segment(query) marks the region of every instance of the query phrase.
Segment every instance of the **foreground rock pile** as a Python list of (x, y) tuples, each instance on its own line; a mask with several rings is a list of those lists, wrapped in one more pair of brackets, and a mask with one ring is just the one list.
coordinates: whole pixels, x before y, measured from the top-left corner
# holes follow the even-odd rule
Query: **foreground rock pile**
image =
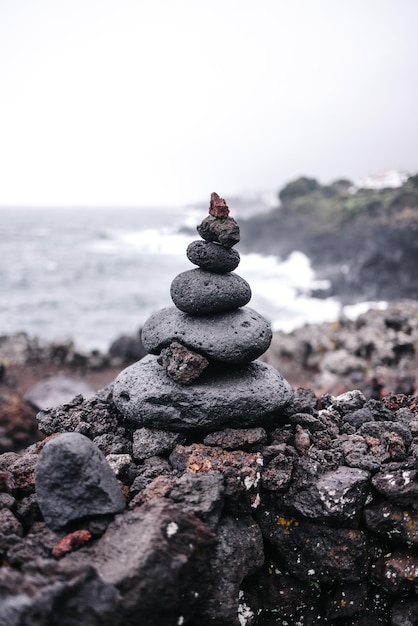
[[(23, 454), (7, 453), (0, 456), (0, 547), (3, 566), (0, 570), (0, 624), (114, 624), (214, 624), (225, 625), (260, 624), (374, 624), (413, 625), (418, 618), (416, 588), (418, 581), (418, 491), (417, 468), (418, 446), (418, 401), (412, 396), (389, 396), (383, 401), (366, 399), (360, 391), (318, 398), (309, 390), (300, 388), (268, 427), (226, 429), (197, 436), (136, 426), (124, 420), (113, 403), (111, 387), (91, 400), (75, 399), (72, 403), (39, 413), (39, 424), (47, 439), (28, 448)], [(71, 437), (78, 437), (70, 473), (65, 449)], [(113, 470), (113, 479), (102, 470), (105, 461)], [(53, 470), (47, 463), (54, 457)], [(102, 508), (91, 509), (99, 501)]]
[[(205, 317), (213, 326), (214, 338), (227, 317), (245, 309), (247, 286), (234, 278), (228, 308), (208, 313), (199, 307), (220, 276), (220, 297), (209, 297), (210, 307), (225, 300), (224, 279), (238, 258), (223, 241), (195, 242), (188, 254), (200, 263), (192, 295), (182, 277), (173, 280), (175, 329), (185, 331), (174, 339), (165, 321), (166, 312), (157, 313), (144, 337), (161, 337), (152, 349), (156, 353), (121, 373), (115, 382), (88, 399), (78, 396), (67, 404), (39, 412), (38, 423), (45, 438), (21, 452), (0, 453), (0, 626), (169, 626), (374, 625), (411, 626), (418, 622), (418, 399), (409, 395), (393, 394), (381, 399), (367, 398), (359, 389), (334, 396), (300, 388), (293, 392), (277, 371), (269, 379), (271, 367), (254, 362), (244, 334), (242, 353), (224, 347), (215, 356), (199, 324)], [(222, 213), (226, 207), (214, 196), (211, 207)], [(254, 315), (251, 327), (261, 329), (264, 322)], [(212, 215), (218, 228), (228, 216)], [(216, 266), (202, 266), (215, 252)], [(222, 379), (229, 381), (222, 392)]]

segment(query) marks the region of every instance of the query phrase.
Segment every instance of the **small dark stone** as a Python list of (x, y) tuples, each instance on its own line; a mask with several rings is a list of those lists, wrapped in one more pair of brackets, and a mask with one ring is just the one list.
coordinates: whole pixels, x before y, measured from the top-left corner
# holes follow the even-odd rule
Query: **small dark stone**
[(238, 267), (240, 260), (240, 256), (237, 250), (231, 248), (227, 248), (217, 243), (199, 240), (190, 243), (187, 249), (187, 256), (190, 261), (204, 270), (223, 274), (234, 270)]
[(251, 290), (249, 285), (245, 280), (235, 273), (220, 274), (198, 269), (194, 269), (180, 273), (171, 283), (171, 297), (176, 307), (182, 311), (196, 315), (216, 313), (232, 310), (246, 305), (251, 300)]
[(229, 217), (222, 219), (209, 215), (197, 228), (200, 235), (204, 240), (217, 242), (228, 248), (230, 248), (240, 241), (240, 233), (238, 224), (233, 218)]
[(143, 427), (134, 431), (133, 438), (133, 455), (136, 460), (141, 461), (153, 456), (164, 454), (170, 452), (179, 444), (184, 443), (185, 437), (178, 433)]
[(370, 422), (374, 420), (373, 414), (369, 408), (364, 408), (364, 407), (347, 414), (343, 415), (343, 421), (348, 423), (352, 425), (356, 430), (360, 428), (365, 422)]

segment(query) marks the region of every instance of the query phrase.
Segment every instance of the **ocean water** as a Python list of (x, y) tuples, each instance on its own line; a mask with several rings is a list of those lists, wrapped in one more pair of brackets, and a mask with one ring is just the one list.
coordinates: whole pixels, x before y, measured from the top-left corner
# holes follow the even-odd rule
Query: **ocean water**
[[(186, 248), (191, 241), (199, 238), (198, 234), (185, 231), (184, 226), (195, 228), (207, 214), (202, 209), (162, 208), (32, 208), (0, 208), (0, 336), (22, 331), (49, 340), (73, 339), (79, 348), (107, 350), (112, 341), (123, 334), (134, 334), (151, 314), (164, 306), (171, 306), (170, 283), (178, 273), (195, 267), (186, 258)], [(330, 321), (338, 318), (342, 308), (337, 300), (311, 298), (310, 291), (319, 286), (307, 257), (296, 250), (286, 261), (258, 254), (241, 255), (241, 262), (236, 272), (250, 283), (253, 293), (250, 306), (265, 316), (275, 329), (289, 331), (308, 322)]]

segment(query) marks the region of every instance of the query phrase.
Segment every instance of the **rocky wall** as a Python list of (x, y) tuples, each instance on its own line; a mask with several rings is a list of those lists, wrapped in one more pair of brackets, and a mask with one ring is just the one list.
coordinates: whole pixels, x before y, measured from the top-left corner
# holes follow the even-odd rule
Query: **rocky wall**
[[(310, 389), (297, 389), (291, 401), (269, 422), (253, 428), (236, 428), (192, 435), (132, 427), (112, 403), (112, 385), (88, 401), (79, 397), (69, 404), (39, 413), (39, 425), (47, 438), (19, 453), (0, 454), (0, 624), (5, 626), (88, 625), (258, 625), (351, 625), (382, 624), (405, 626), (417, 624), (418, 538), (417, 458), (418, 450), (418, 403), (416, 397), (399, 395), (368, 401), (360, 391), (318, 398)], [(64, 433), (74, 433), (91, 443), (75, 450), (77, 460), (85, 447), (89, 472), (74, 500)], [(93, 472), (103, 474), (102, 465), (91, 467), (98, 453), (89, 454), (90, 445), (105, 457), (124, 497), (122, 501), (109, 486), (110, 498), (106, 502), (106, 479), (101, 480), (99, 497)], [(54, 464), (48, 468), (48, 506), (43, 505), (43, 483), (38, 460), (49, 448), (54, 450)], [(91, 501), (103, 503), (93, 511)]]

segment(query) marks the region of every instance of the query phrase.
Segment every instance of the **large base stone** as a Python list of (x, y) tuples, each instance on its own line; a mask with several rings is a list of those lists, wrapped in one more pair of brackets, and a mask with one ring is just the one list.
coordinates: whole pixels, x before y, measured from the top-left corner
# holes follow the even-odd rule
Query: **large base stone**
[(292, 397), (292, 390), (289, 384), (276, 369), (270, 366), (256, 361), (242, 367), (219, 367), (206, 374), (197, 382), (187, 386), (179, 385), (167, 377), (164, 370), (158, 363), (156, 357), (149, 355), (140, 361), (123, 370), (115, 380), (113, 391), (113, 398), (117, 407), (126, 418), (136, 422), (141, 426), (180, 432), (203, 431), (209, 432), (228, 427), (235, 428), (258, 426), (276, 415)]

